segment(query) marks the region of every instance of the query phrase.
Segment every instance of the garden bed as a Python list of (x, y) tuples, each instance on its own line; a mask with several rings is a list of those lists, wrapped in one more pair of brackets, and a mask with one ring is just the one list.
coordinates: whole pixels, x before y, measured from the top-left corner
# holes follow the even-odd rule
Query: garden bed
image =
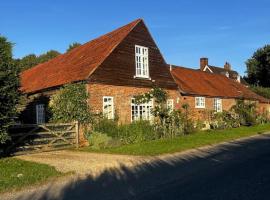
[(192, 134), (181, 136), (175, 138), (169, 139), (161, 139), (150, 141), (133, 144), (120, 146), (118, 147), (95, 150), (90, 147), (85, 147), (79, 150), (84, 151), (93, 152), (108, 153), (117, 154), (140, 155), (156, 155), (169, 153), (180, 152), (186, 150), (219, 143), (236, 139), (250, 136), (270, 131), (270, 124), (265, 124), (261, 125), (258, 125), (250, 127), (243, 127), (224, 130), (220, 130), (200, 131)]
[(55, 168), (44, 164), (40, 164), (32, 162), (20, 160), (15, 158), (3, 158), (5, 159), (0, 159), (0, 167), (1, 171), (0, 176), (0, 193), (16, 189), (19, 189), (23, 187), (45, 182), (53, 177), (58, 177), (63, 175), (63, 173), (58, 172)]

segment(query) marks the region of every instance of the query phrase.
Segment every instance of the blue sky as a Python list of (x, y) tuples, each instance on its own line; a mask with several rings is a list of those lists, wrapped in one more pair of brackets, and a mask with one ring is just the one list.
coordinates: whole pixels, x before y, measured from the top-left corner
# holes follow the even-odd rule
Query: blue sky
[(253, 53), (258, 48), (270, 43), (270, 0), (228, 0), (224, 1), (212, 0), (167, 0), (162, 1), (157, 0), (153, 1), (139, 0), (90, 1), (78, 0), (54, 0), (38, 1), (30, 0), (26, 1), (16, 0), (1, 0), (0, 25), (0, 34), (5, 36), (15, 44), (14, 51), (14, 57), (19, 58), (31, 53), (40, 54), (52, 49), (62, 52), (64, 52), (70, 43), (75, 42), (83, 43), (95, 38), (120, 26), (124, 25), (137, 18), (143, 18), (168, 63), (195, 68), (199, 66), (199, 57), (208, 57), (210, 64), (221, 66), (227, 61), (231, 63), (234, 69), (243, 74), (245, 70), (245, 62)]

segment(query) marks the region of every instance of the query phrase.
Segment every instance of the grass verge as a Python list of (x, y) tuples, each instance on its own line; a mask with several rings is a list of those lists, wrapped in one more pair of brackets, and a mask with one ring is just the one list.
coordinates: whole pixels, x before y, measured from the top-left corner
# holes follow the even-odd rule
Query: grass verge
[(44, 182), (49, 179), (53, 177), (55, 177), (63, 175), (63, 173), (58, 172), (55, 168), (44, 164), (40, 164), (32, 162), (26, 161), (21, 160), (13, 158), (2, 158), (4, 159), (0, 159), (0, 171), (1, 169), (0, 178), (0, 193), (9, 191), (15, 189), (19, 189), (23, 187), (28, 186), (35, 184)]
[(119, 154), (138, 155), (156, 155), (170, 153), (179, 152), (190, 149), (219, 143), (236, 139), (250, 136), (258, 134), (265, 132), (270, 131), (270, 124), (263, 124), (265, 125), (260, 125), (249, 127), (243, 127), (224, 130), (218, 130), (202, 131), (194, 133), (189, 135), (177, 137), (172, 139), (162, 139), (150, 141), (134, 144), (111, 148), (98, 150), (94, 150), (89, 147), (85, 147), (79, 150), (83, 151), (105, 153)]

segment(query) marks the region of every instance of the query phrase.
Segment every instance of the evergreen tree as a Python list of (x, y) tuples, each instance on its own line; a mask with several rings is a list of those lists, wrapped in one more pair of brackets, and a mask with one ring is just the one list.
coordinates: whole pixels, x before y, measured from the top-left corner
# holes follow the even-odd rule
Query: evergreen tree
[(0, 143), (4, 143), (8, 139), (8, 135), (7, 130), (13, 121), (16, 114), (16, 106), (19, 100), (19, 94), (18, 90), (19, 86), (19, 72), (17, 67), (15, 67), (14, 62), (12, 58), (12, 44), (4, 37), (0, 36)]

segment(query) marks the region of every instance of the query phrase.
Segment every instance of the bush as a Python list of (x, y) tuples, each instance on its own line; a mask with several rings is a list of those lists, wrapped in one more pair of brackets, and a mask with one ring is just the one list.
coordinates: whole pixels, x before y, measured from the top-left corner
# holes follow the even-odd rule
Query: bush
[(222, 112), (212, 113), (210, 125), (211, 129), (220, 129), (235, 128), (240, 126), (240, 119), (238, 115), (232, 112), (228, 111), (224, 111)]
[(62, 88), (55, 94), (53, 95), (49, 104), (50, 110), (52, 113), (52, 118), (51, 120), (55, 122), (68, 122), (77, 121), (83, 124), (86, 124), (92, 121), (92, 117), (88, 103), (89, 96), (86, 90), (86, 88), (85, 84), (81, 83), (77, 83), (75, 84), (70, 84), (66, 85)]
[(130, 124), (120, 125), (118, 125), (116, 121), (105, 119), (101, 119), (101, 120), (97, 122), (94, 126), (94, 131), (95, 131), (106, 134), (111, 137), (119, 140), (124, 144), (128, 144), (157, 139), (158, 137), (155, 131), (153, 126), (147, 121), (142, 121), (144, 120), (134, 122)]
[(246, 102), (243, 100), (237, 100), (236, 105), (234, 105), (231, 109), (234, 113), (238, 115), (240, 121), (240, 125), (249, 126), (255, 125), (256, 123), (257, 114), (256, 113), (256, 104), (251, 102)]
[(105, 134), (98, 132), (93, 132), (88, 135), (88, 139), (89, 145), (92, 147), (90, 148), (97, 149), (102, 149), (107, 148), (111, 146), (110, 144), (112, 143), (112, 138), (108, 136)]
[(269, 88), (256, 86), (252, 86), (250, 87), (252, 91), (266, 98), (270, 99), (270, 88), (268, 87)]

